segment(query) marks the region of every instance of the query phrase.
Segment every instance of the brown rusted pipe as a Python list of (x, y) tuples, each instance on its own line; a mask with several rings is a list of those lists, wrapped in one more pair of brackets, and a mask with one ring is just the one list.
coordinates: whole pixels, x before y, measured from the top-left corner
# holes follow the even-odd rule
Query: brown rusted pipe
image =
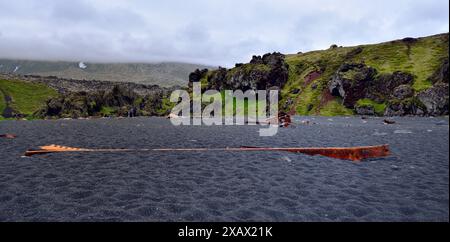
[(146, 149), (94, 149), (78, 148), (55, 145), (41, 146), (39, 150), (29, 150), (25, 152), (25, 156), (30, 156), (42, 154), (65, 152), (147, 152), (151, 151), (158, 152), (175, 152), (192, 151), (196, 152), (219, 151), (230, 151), (234, 152), (245, 151), (279, 151), (305, 154), (314, 156), (315, 155), (320, 155), (333, 158), (356, 161), (360, 161), (364, 159), (373, 158), (385, 157), (390, 155), (389, 145), (353, 147), (320, 147), (302, 148), (304, 147), (296, 148), (278, 148), (256, 147), (224, 148), (168, 148)]

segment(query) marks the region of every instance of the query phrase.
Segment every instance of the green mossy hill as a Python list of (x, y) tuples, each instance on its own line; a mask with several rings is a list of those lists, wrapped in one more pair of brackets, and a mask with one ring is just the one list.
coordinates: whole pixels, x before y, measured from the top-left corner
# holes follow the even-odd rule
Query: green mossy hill
[[(203, 90), (210, 89), (222, 90), (226, 89), (237, 90), (279, 88), (281, 92), (280, 109), (292, 114), (309, 115), (324, 115), (328, 116), (357, 114), (366, 115), (444, 115), (448, 114), (448, 94), (442, 91), (448, 83), (448, 41), (449, 37), (448, 33), (421, 38), (408, 38), (377, 44), (348, 47), (340, 47), (334, 45), (328, 49), (288, 55), (283, 55), (279, 53), (269, 53), (262, 56), (254, 56), (248, 64), (239, 63), (232, 69), (221, 68), (211, 71), (205, 70), (197, 70), (190, 75), (189, 82), (201, 82)], [(393, 100), (399, 100), (406, 105), (404, 109), (396, 110), (400, 106)], [(415, 102), (407, 101), (414, 97)], [(440, 88), (433, 88), (438, 84)]]
[(114, 117), (119, 116), (124, 117), (147, 116), (163, 116), (168, 114), (174, 105), (169, 101), (167, 93), (162, 90), (158, 90), (145, 96), (141, 96), (129, 89), (119, 86), (115, 86), (110, 90), (102, 90), (90, 92), (76, 92), (65, 95), (58, 96), (47, 101), (45, 107), (38, 111), (35, 116), (42, 118), (67, 118), (94, 117)]
[(54, 89), (42, 84), (38, 84), (17, 80), (0, 80), (0, 116), (3, 118), (33, 118), (33, 113), (45, 106), (46, 101), (59, 95)]
[[(378, 44), (349, 47), (336, 47), (325, 50), (289, 55), (284, 59), (289, 66), (289, 75), (287, 83), (282, 88), (282, 99), (279, 106), (287, 111), (295, 110), (297, 114), (306, 115), (344, 115), (358, 113), (356, 107), (341, 105), (346, 100), (341, 97), (329, 98), (329, 83), (344, 64), (349, 63), (358, 63), (374, 70), (375, 75), (367, 79), (367, 83), (361, 83), (368, 87), (364, 91), (353, 93), (361, 96), (360, 106), (364, 103), (368, 105), (367, 100), (381, 91), (369, 88), (369, 84), (375, 82), (397, 81), (395, 73), (405, 76), (410, 75), (413, 80), (409, 84), (415, 93), (419, 93), (432, 87), (437, 75), (441, 77), (441, 82), (448, 78), (448, 41), (449, 37), (448, 33), (422, 38), (409, 38)], [(385, 104), (392, 98), (387, 95), (371, 104), (375, 115), (383, 115)], [(351, 81), (364, 80), (359, 71), (349, 70), (341, 77)], [(440, 73), (439, 69), (446, 63), (447, 69)], [(398, 81), (399, 85), (404, 83)]]
[[(302, 53), (285, 55), (278, 53), (269, 53), (262, 56), (253, 56), (250, 62), (245, 64), (239, 63), (231, 69), (221, 68), (211, 71), (205, 69), (192, 72), (189, 79), (189, 88), (193, 82), (201, 82), (203, 90), (211, 89), (222, 90), (272, 89), (277, 88), (281, 90), (279, 108), (292, 114), (309, 115), (324, 115), (328, 116), (361, 114), (368, 115), (382, 115), (398, 113), (404, 115), (408, 114), (417, 115), (434, 115), (440, 113), (448, 113), (445, 103), (437, 105), (440, 109), (435, 112), (436, 106), (431, 107), (434, 111), (409, 108), (409, 110), (417, 110), (417, 113), (411, 113), (407, 110), (392, 113), (389, 105), (393, 99), (403, 99), (424, 94), (440, 94), (432, 97), (421, 97), (431, 105), (436, 101), (441, 102), (446, 99), (439, 90), (428, 91), (437, 83), (448, 83), (448, 41), (449, 37), (448, 33), (422, 38), (408, 38), (377, 44), (348, 47), (339, 47), (333, 44), (329, 49)], [(405, 90), (411, 94), (403, 97), (401, 93)]]
[(163, 116), (168, 114), (174, 105), (169, 99), (169, 93), (168, 89), (158, 88), (153, 87), (145, 95), (141, 95), (123, 85), (114, 85), (105, 90), (93, 90), (88, 92), (84, 91), (59, 93), (54, 89), (44, 84), (22, 80), (8, 79), (0, 79), (0, 120), (24, 118), (28, 119), (45, 118), (74, 118), (89, 117), (93, 116), (97, 117), (134, 116)]

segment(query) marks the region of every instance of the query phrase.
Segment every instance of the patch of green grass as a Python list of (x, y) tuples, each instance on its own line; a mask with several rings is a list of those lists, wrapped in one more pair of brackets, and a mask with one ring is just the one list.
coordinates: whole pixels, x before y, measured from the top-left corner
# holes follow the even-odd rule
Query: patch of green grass
[(3, 111), (6, 107), (5, 97), (4, 96), (2, 91), (0, 91), (0, 118), (2, 117), (1, 115)]
[(162, 116), (167, 114), (171, 112), (169, 111), (177, 104), (175, 103), (170, 102), (170, 98), (169, 97), (165, 97), (162, 99), (162, 103), (161, 108), (156, 109), (157, 115)]
[(53, 89), (43, 84), (39, 84), (16, 80), (0, 80), (0, 87), (6, 94), (12, 98), (11, 107), (15, 110), (27, 116), (31, 116), (34, 112), (40, 109), (45, 103), (49, 99), (58, 96), (58, 93)]
[(352, 110), (345, 107), (341, 104), (338, 99), (336, 99), (331, 101), (330, 101), (326, 104), (320, 109), (320, 115), (325, 116), (349, 116), (354, 114), (354, 112)]
[(107, 106), (102, 106), (100, 112), (101, 115), (104, 116), (111, 116), (117, 112), (116, 108)]
[(401, 71), (410, 73), (415, 76), (415, 81), (413, 87), (417, 92), (429, 88), (432, 84), (428, 79), (440, 65), (443, 58), (448, 57), (448, 34), (444, 34), (423, 38), (419, 38), (416, 42), (410, 43), (406, 43), (402, 41), (395, 41), (384, 43), (364, 46), (363, 51), (355, 60), (363, 61), (367, 64), (377, 69), (379, 73), (391, 73), (397, 71)]
[(384, 114), (386, 108), (386, 104), (384, 103), (378, 103), (370, 99), (361, 99), (357, 101), (356, 105), (362, 107), (373, 107), (374, 110), (376, 114), (381, 116), (382, 115)]
[[(241, 116), (244, 115), (248, 115), (248, 111), (251, 110), (255, 110), (257, 115), (260, 107), (262, 107), (264, 100), (250, 100), (246, 98), (242, 101), (238, 101), (234, 96), (233, 101), (233, 103), (231, 104), (230, 99), (225, 100), (225, 95), (224, 91), (219, 92), (221, 93), (217, 93), (214, 95), (203, 95), (202, 99), (205, 103), (207, 105), (212, 102), (212, 101), (214, 97), (214, 101), (220, 99), (221, 99), (222, 103), (222, 114), (225, 115), (225, 107), (226, 105), (233, 105), (233, 115)], [(270, 103), (266, 103), (267, 106)]]
[(238, 72), (243, 72), (241, 73), (247, 74), (254, 71), (264, 72), (268, 72), (270, 71), (270, 67), (266, 65), (262, 64), (243, 64), (242, 66), (231, 68), (228, 72), (227, 74), (229, 78), (230, 77)]

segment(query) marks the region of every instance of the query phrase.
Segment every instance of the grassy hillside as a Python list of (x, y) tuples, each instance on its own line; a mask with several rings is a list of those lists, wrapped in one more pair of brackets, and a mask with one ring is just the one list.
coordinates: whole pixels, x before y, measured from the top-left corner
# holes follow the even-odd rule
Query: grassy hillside
[(156, 63), (152, 64), (134, 63), (113, 63), (109, 64), (103, 63), (82, 63), (80, 69), (80, 63), (76, 62), (61, 62), (39, 61), (0, 59), (0, 72), (6, 73), (25, 74), (31, 74), (45, 76), (56, 76), (64, 78), (112, 81), (120, 81), (133, 82), (147, 84), (154, 84), (162, 86), (172, 86), (176, 85), (185, 86), (188, 81), (188, 77), (189, 73), (198, 68), (212, 68), (210, 67), (201, 65), (184, 63)]
[[(295, 100), (293, 105), (290, 108), (295, 110), (299, 115), (349, 115), (354, 112), (342, 106), (337, 98), (330, 96), (327, 88), (327, 84), (331, 77), (343, 63), (350, 62), (363, 62), (369, 66), (374, 68), (378, 71), (378, 75), (386, 73), (392, 73), (396, 71), (401, 71), (409, 73), (415, 77), (413, 87), (417, 92), (428, 88), (433, 85), (429, 79), (442, 62), (443, 58), (448, 57), (448, 34), (444, 34), (417, 39), (407, 39), (371, 45), (365, 45), (353, 47), (339, 47), (299, 54), (287, 55), (285, 60), (289, 65), (289, 76), (288, 81), (282, 90), (282, 95), (283, 99), (280, 104), (284, 104), (287, 99)], [(384, 104), (375, 104), (378, 109), (382, 109)], [(362, 104), (370, 102), (370, 100), (361, 100)], [(316, 74), (321, 73), (313, 78), (311, 74)], [(294, 90), (300, 89), (299, 94)], [(383, 110), (376, 110), (380, 112)]]
[(0, 119), (2, 116), (1, 114), (6, 107), (6, 104), (5, 97), (2, 91), (0, 89)]
[[(0, 80), (0, 116), (2, 116), (3, 112), (8, 106), (16, 112), (14, 113), (19, 113), (29, 118), (34, 112), (43, 107), (43, 106), (47, 100), (58, 95), (56, 91), (44, 85), (40, 84), (33, 84), (26, 82), (17, 80), (13, 81), (7, 80)], [(10, 100), (5, 100), (8, 96)]]

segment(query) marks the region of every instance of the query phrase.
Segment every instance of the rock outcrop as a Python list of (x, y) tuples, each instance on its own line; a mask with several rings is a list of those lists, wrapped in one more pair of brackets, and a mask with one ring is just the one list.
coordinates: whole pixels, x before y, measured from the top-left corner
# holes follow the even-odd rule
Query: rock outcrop
[(276, 53), (269, 53), (262, 56), (253, 56), (249, 64), (237, 64), (234, 68), (230, 69), (219, 67), (218, 69), (208, 73), (197, 71), (190, 74), (194, 78), (190, 78), (191, 81), (197, 81), (203, 78), (207, 75), (207, 85), (206, 89), (225, 90), (225, 89), (232, 90), (240, 90), (245, 91), (250, 89), (255, 90), (259, 90), (263, 89), (266, 90), (275, 87), (281, 88), (286, 82), (288, 78), (288, 70), (289, 66), (284, 61), (285, 56), (282, 54), (274, 52)]
[(359, 115), (365, 115), (372, 116), (376, 114), (375, 110), (373, 106), (363, 105), (357, 105), (355, 108), (356, 113)]
[(45, 107), (35, 114), (37, 117), (46, 118), (58, 117), (59, 118), (75, 118), (95, 116), (120, 116), (124, 117), (145, 116), (160, 116), (168, 114), (170, 110), (163, 107), (163, 100), (168, 96), (163, 92), (157, 92), (151, 95), (147, 95), (143, 97), (139, 95), (130, 89), (124, 88), (120, 86), (114, 86), (111, 90), (107, 91), (102, 90), (94, 92), (80, 92), (72, 93), (48, 100)]
[(368, 98), (380, 103), (384, 102), (390, 99), (390, 96), (394, 95), (395, 90), (399, 91), (400, 86), (406, 85), (410, 86), (414, 83), (414, 78), (411, 74), (399, 71), (397, 71), (391, 74), (382, 74), (373, 79), (368, 85), (367, 94), (367, 98)]
[(376, 103), (382, 104), (386, 103), (386, 108), (384, 112), (384, 116), (427, 115), (437, 116), (448, 114), (448, 60), (444, 60), (442, 65), (430, 79), (434, 80), (434, 86), (417, 94), (413, 88), (414, 78), (411, 74), (398, 71), (390, 74), (382, 74), (378, 75), (376, 70), (362, 63), (343, 64), (333, 76), (328, 86), (329, 90), (332, 95), (341, 97), (345, 107), (354, 109), (357, 114), (364, 115), (376, 115), (377, 113), (374, 107), (370, 105), (356, 105), (359, 100), (364, 99), (369, 99)]
[(414, 95), (414, 92), (411, 86), (407, 85), (402, 85), (394, 89), (393, 99), (388, 101), (388, 103), (385, 114), (387, 116), (421, 115), (438, 116), (449, 114), (449, 82), (448, 77), (449, 68), (448, 58), (443, 60), (441, 65), (429, 79), (433, 84), (433, 86), (426, 90), (420, 92)]
[(420, 101), (426, 108), (426, 114), (434, 116), (447, 115), (450, 113), (448, 112), (449, 106), (449, 87), (448, 83), (437, 83), (432, 87), (428, 89), (417, 94), (417, 97)]
[(441, 66), (437, 69), (435, 73), (430, 77), (430, 80), (434, 83), (432, 84), (439, 83), (449, 83), (449, 59), (447, 58), (445, 58), (442, 62)]
[(387, 100), (387, 105), (386, 109), (384, 113), (384, 116), (397, 116), (416, 115), (420, 115), (418, 116), (424, 115), (427, 113), (426, 108), (417, 97), (408, 97), (410, 98), (400, 99), (392, 99), (388, 101)]
[(366, 97), (370, 86), (374, 79), (377, 73), (376, 69), (369, 67), (362, 63), (346, 63), (341, 66), (336, 73), (332, 78), (328, 85), (330, 93), (334, 96), (342, 97), (343, 101), (343, 105), (349, 108), (353, 108), (358, 100)]

